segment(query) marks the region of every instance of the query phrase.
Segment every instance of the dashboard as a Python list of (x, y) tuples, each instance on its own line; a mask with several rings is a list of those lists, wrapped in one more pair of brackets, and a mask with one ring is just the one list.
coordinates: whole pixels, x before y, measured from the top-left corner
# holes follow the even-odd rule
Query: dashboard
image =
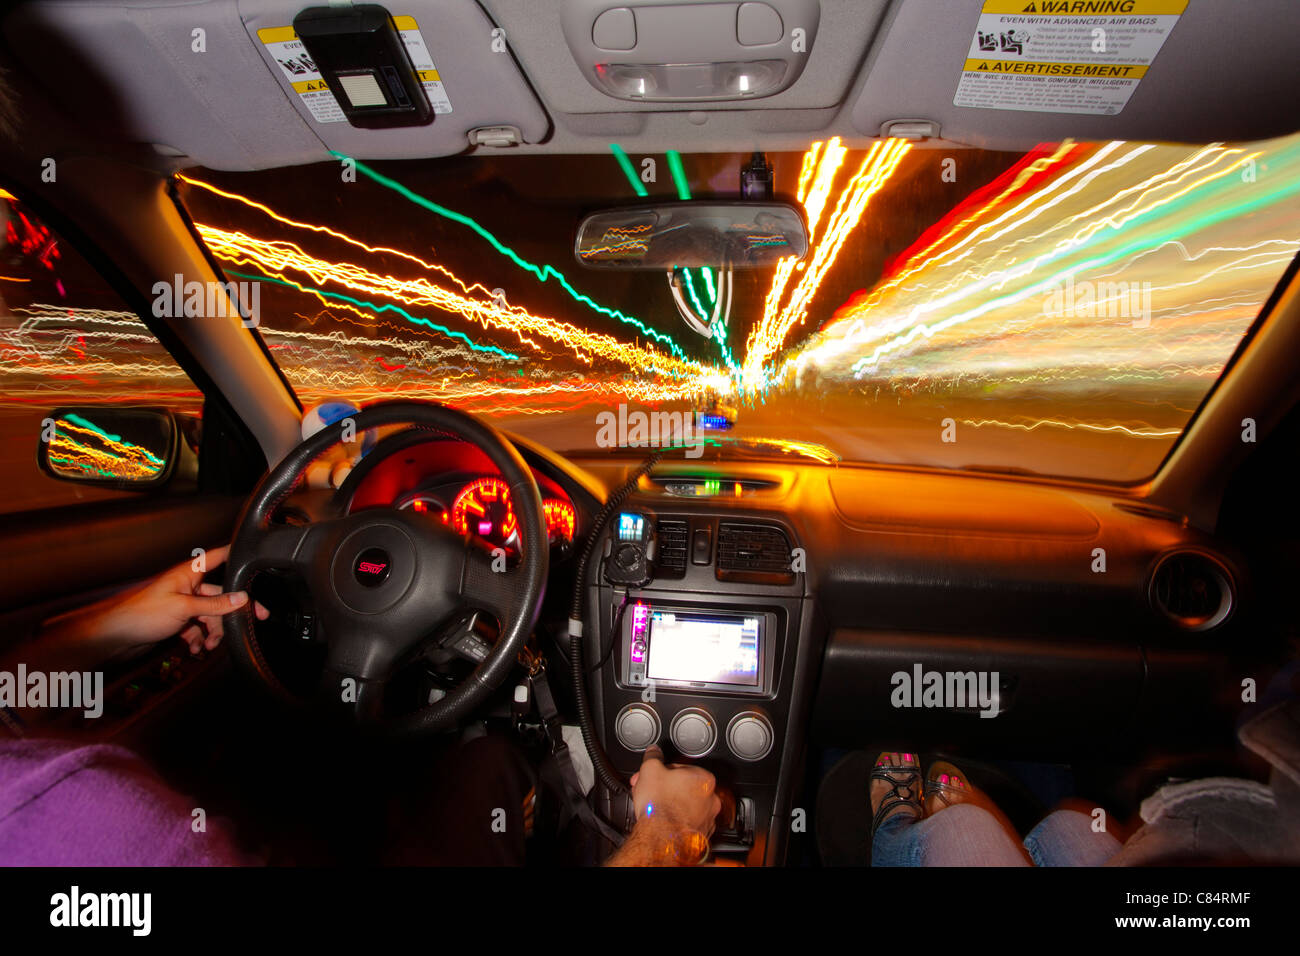
[[(349, 513), (376, 507), (397, 507), (426, 515), (491, 548), (501, 547), (511, 554), (519, 552), (519, 523), (508, 487), (484, 452), (463, 442), (431, 440), (426, 434), (405, 438), (399, 435), (388, 440), (399, 443), (395, 450), (390, 446), (382, 456), (374, 452), (361, 460), (340, 489)], [(542, 499), (550, 546), (567, 554), (586, 522), (568, 492), (551, 476), (532, 466)]]
[[(1192, 721), (1181, 701), (1214, 699), (1226, 654), (1248, 623), (1232, 612), (1246, 577), (1238, 561), (1210, 537), (1168, 512), (1101, 489), (900, 468), (815, 467), (736, 458), (705, 463), (666, 461), (636, 483), (602, 532), (586, 586), (583, 654), (594, 730), (616, 771), (634, 773), (647, 746), (659, 741), (676, 760), (701, 762), (737, 800), (738, 812), (725, 837), (738, 851), (770, 861), (782, 858), (789, 828), (766, 825), (791, 812), (806, 744), (836, 747), (888, 746), (902, 728), (915, 746), (1050, 756), (1203, 740), (1217, 708)], [(348, 511), (395, 507), (417, 511), (489, 546), (517, 550), (519, 525), (509, 491), (486, 454), (466, 443), (398, 433), (361, 459), (338, 491)], [(524, 442), (517, 443), (541, 493), (554, 559), (588, 538), (602, 501), (628, 477), (627, 460), (592, 456), (569, 461)], [(919, 665), (937, 672), (998, 674), (1000, 707), (996, 722), (951, 709), (899, 712), (892, 693), (895, 676)], [(541, 646), (566, 647), (564, 610), (554, 604), (537, 625)], [(610, 795), (601, 810), (617, 820), (623, 810)], [(1105, 574), (1095, 570), (1098, 553), (1106, 555)]]

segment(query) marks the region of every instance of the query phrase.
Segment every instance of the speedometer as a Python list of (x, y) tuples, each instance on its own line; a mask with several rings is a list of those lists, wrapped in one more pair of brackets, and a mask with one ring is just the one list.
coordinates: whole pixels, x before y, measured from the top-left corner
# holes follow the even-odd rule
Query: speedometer
[[(508, 486), (501, 478), (493, 476), (477, 479), (464, 486), (456, 496), (450, 512), (450, 523), (460, 534), (479, 538), (494, 546), (501, 546), (512, 552), (517, 552), (520, 538), (517, 518), (513, 509)], [(555, 498), (544, 498), (542, 504), (549, 540), (552, 545), (572, 542), (576, 528), (576, 511), (570, 502)]]
[(494, 477), (485, 477), (474, 481), (464, 487), (454, 501), (451, 514), (453, 527), (461, 534), (476, 536), (495, 546), (518, 547), (518, 525), (510, 500), (509, 488), (502, 479)]

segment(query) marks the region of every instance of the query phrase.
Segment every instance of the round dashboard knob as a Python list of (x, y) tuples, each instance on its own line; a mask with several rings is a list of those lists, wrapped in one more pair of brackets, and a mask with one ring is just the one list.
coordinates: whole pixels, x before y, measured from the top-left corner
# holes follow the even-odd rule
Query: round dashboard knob
[(660, 721), (654, 709), (643, 703), (632, 703), (623, 707), (615, 718), (615, 735), (621, 745), (629, 751), (640, 752), (644, 751), (658, 740), (661, 730)]
[(751, 762), (761, 760), (769, 754), (774, 744), (774, 731), (768, 719), (757, 711), (746, 711), (738, 714), (729, 722), (726, 734), (728, 747), (737, 758)]
[(688, 757), (702, 757), (714, 747), (717, 737), (716, 724), (707, 710), (692, 707), (680, 711), (673, 720), (670, 729), (670, 738), (681, 755)]

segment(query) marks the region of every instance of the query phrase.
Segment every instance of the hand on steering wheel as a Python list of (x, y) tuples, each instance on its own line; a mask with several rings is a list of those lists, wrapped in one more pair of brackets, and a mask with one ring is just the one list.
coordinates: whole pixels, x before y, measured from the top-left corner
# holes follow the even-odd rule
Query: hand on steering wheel
[[(444, 697), (388, 724), (395, 731), (435, 731), (449, 729), (478, 706), (508, 676), (538, 617), (548, 572), (549, 542), (540, 493), (532, 473), (517, 451), (497, 430), (449, 406), (396, 400), (372, 405), (349, 420), (356, 436), (378, 426), (407, 424), (475, 445), (490, 458), (508, 487), (520, 527), (519, 560), (513, 568), (497, 570), (492, 556), (426, 515), (393, 508), (371, 509), (302, 526), (270, 525), (271, 514), (301, 482), (309, 466), (342, 440), (349, 419), (331, 425), (304, 441), (264, 478), (243, 510), (227, 562), (226, 591), (244, 591), (258, 571), (272, 568), (295, 571), (301, 576), (313, 600), (318, 630), (327, 647), (324, 693), (347, 706), (355, 718), (369, 720), (380, 716), (384, 686), (398, 665), (439, 634), (448, 646), (464, 635), (453, 623), (471, 619), (473, 608), (487, 611), (500, 622), (500, 637), (472, 673)], [(297, 701), (270, 670), (255, 635), (247, 604), (225, 615), (225, 628), (236, 663), (282, 699)]]

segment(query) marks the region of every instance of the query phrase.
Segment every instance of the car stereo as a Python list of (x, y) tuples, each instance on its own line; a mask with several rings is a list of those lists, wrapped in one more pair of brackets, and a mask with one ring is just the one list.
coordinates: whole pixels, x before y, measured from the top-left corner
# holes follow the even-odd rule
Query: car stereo
[(638, 601), (625, 612), (621, 638), (624, 681), (628, 686), (701, 689), (743, 694), (767, 694), (770, 682), (769, 639), (776, 631), (776, 615), (766, 611), (717, 611), (660, 606)]

